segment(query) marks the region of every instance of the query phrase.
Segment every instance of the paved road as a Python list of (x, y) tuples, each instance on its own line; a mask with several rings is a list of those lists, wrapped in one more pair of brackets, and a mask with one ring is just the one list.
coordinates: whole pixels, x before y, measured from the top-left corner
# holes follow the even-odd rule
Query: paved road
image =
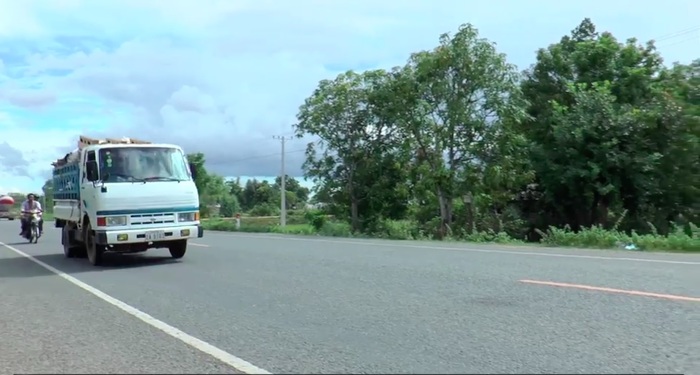
[[(168, 259), (166, 250), (156, 250), (145, 255), (112, 257), (108, 266), (97, 268), (82, 260), (64, 259), (57, 230), (47, 225), (47, 232), (37, 245), (18, 243), (17, 223), (0, 222), (0, 240), (69, 276), (63, 279), (0, 244), (0, 362), (5, 373), (69, 372), (134, 373), (235, 373), (234, 369), (205, 353), (217, 349), (274, 373), (700, 373), (700, 256), (554, 249), (535, 249), (439, 243), (309, 238), (207, 232), (180, 262)], [(74, 284), (81, 282), (127, 304), (131, 310), (120, 309)], [(201, 340), (196, 348), (161, 331), (173, 327)], [(152, 320), (170, 325), (160, 329), (145, 323), (134, 311), (150, 314)], [(558, 286), (522, 283), (522, 279), (573, 284)], [(586, 290), (586, 286), (612, 288), (618, 291)], [(653, 296), (634, 295), (640, 291), (657, 293)]]

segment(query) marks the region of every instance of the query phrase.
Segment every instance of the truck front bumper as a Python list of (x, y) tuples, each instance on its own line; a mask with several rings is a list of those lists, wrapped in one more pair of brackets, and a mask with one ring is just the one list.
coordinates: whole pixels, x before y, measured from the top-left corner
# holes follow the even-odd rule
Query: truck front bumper
[(155, 242), (170, 241), (203, 237), (204, 230), (200, 224), (188, 225), (145, 229), (99, 230), (95, 230), (95, 239), (97, 244), (104, 245), (116, 245)]

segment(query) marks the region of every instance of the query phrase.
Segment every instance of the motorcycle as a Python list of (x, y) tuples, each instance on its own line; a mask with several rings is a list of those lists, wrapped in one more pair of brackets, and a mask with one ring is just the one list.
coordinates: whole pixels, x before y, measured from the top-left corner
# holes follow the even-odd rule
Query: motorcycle
[(28, 227), (23, 236), (26, 239), (31, 243), (38, 243), (38, 240), (42, 233), (39, 229), (39, 222), (41, 218), (40, 212), (24, 212), (25, 219), (28, 221)]

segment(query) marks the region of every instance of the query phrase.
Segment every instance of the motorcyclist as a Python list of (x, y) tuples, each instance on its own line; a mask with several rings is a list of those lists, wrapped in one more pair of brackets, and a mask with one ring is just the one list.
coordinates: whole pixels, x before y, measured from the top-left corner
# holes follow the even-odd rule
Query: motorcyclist
[[(27, 199), (22, 203), (21, 210), (21, 229), (20, 236), (24, 236), (28, 228), (29, 220), (27, 214), (38, 213), (42, 213), (43, 211), (41, 204), (36, 200), (36, 196), (31, 193), (27, 195)], [(38, 228), (41, 234), (43, 232), (43, 218), (39, 215)]]

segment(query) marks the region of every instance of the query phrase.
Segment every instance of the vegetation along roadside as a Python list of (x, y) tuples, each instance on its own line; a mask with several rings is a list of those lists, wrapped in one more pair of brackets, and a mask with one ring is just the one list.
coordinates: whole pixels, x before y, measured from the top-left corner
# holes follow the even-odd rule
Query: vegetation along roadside
[(303, 177), (315, 185), (310, 191), (296, 179), (285, 175), (287, 209), (291, 210), (285, 228), (279, 227), (280, 178), (273, 182), (228, 180), (206, 170), (204, 153), (187, 155), (198, 168), (197, 180), (204, 226), (210, 230), (236, 230), (232, 216), (242, 212), (240, 231), (406, 239), (460, 240), (477, 242), (538, 243), (554, 246), (700, 252), (700, 101), (700, 59), (685, 64), (664, 62), (653, 41), (641, 43), (632, 38), (622, 42), (609, 33), (598, 31), (592, 21), (586, 18), (567, 35), (536, 52), (534, 64), (521, 71), (472, 25), (465, 24), (453, 33), (440, 36), (435, 48), (410, 54), (403, 66), (359, 72), (349, 71), (321, 82), (300, 106), (294, 130), (299, 138), (318, 140), (307, 146)]

